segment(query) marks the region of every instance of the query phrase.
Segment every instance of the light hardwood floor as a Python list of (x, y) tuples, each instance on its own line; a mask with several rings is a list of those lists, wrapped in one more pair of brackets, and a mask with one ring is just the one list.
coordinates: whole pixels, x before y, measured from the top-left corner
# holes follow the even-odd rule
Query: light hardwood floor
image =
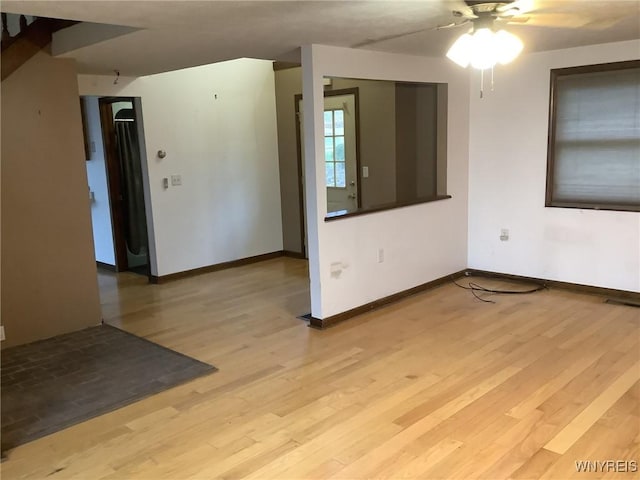
[[(497, 304), (482, 303), (466, 291), (449, 284), (348, 321), (325, 331), (312, 330), (294, 316), (310, 311), (306, 262), (282, 258), (160, 285), (147, 285), (144, 279), (133, 274), (99, 275), (105, 321), (219, 367), (218, 372), (13, 450), (1, 467), (2, 479), (212, 479), (216, 478), (297, 479), (421, 478), (430, 479), (639, 478), (639, 473), (576, 473), (576, 460), (640, 461), (640, 309), (604, 304), (601, 297), (551, 290), (530, 295), (493, 297)], [(508, 283), (478, 279), (485, 286), (504, 286)]]

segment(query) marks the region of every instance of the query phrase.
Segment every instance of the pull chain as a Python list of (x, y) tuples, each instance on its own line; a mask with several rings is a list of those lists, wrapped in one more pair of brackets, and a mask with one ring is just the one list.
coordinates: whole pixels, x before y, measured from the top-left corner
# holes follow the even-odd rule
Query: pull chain
[(491, 70), (491, 90), (493, 93), (494, 89), (494, 68), (492, 65)]
[[(484, 98), (484, 69), (483, 69), (481, 70), (480, 71), (480, 98)], [(494, 90), (494, 67), (491, 67), (490, 88), (493, 93)]]

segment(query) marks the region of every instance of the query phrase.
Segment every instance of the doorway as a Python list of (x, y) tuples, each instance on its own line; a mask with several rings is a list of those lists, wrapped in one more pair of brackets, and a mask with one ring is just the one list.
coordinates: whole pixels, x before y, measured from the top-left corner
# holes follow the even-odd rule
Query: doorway
[[(337, 90), (328, 90), (324, 92), (324, 110), (323, 119), (324, 143), (325, 183), (327, 191), (327, 214), (355, 211), (361, 207), (361, 183), (359, 149), (359, 119), (358, 88)], [(305, 212), (306, 206), (304, 134), (303, 121), (303, 108), (302, 95), (295, 95), (296, 130), (298, 161), (300, 205), (300, 219), (303, 253), (307, 258), (307, 228)]]
[(133, 98), (125, 97), (107, 97), (99, 99), (100, 119), (107, 175), (107, 180), (111, 217), (116, 272), (130, 271), (150, 277), (149, 247), (144, 192), (144, 182), (142, 168), (142, 151), (140, 145), (138, 118)]

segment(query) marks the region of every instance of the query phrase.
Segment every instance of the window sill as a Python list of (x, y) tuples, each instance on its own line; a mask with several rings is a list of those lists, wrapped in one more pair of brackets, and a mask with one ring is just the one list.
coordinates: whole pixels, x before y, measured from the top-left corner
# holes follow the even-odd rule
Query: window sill
[(618, 211), (623, 212), (640, 212), (640, 205), (629, 205), (607, 204), (586, 204), (575, 202), (565, 202), (554, 201), (545, 203), (545, 207), (550, 208), (566, 208), (588, 210)]
[(438, 195), (440, 196), (426, 198), (422, 198), (414, 200), (381, 205), (368, 208), (351, 211), (347, 211), (343, 210), (327, 214), (324, 219), (325, 222), (333, 221), (346, 218), (384, 211), (410, 206), (444, 200), (452, 198), (452, 195)]

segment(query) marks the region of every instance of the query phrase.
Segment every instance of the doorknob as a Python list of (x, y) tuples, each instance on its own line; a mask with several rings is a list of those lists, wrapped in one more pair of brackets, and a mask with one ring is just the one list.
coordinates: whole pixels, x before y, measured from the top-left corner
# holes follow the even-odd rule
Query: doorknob
[(353, 180), (351, 181), (350, 182), (350, 186), (355, 186), (355, 181)]
[(356, 199), (356, 194), (350, 194), (349, 193), (348, 198), (352, 199)]

